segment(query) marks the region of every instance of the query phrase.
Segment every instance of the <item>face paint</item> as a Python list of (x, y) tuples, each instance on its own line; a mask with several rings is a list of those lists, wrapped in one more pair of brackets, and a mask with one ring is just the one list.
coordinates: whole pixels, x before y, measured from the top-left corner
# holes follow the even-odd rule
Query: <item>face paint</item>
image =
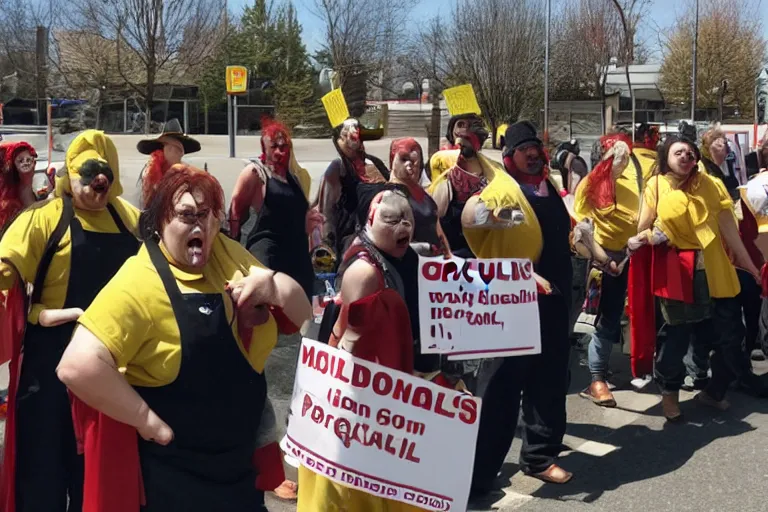
[(36, 162), (36, 158), (32, 156), (30, 152), (26, 150), (20, 152), (14, 159), (14, 164), (19, 173), (25, 173), (34, 172)]
[(360, 136), (360, 127), (359, 122), (355, 119), (348, 119), (343, 123), (339, 139), (339, 145), (344, 148), (352, 152), (357, 152), (363, 149), (363, 145)]
[(209, 259), (215, 237), (218, 232), (219, 220), (213, 212), (202, 203), (202, 196), (198, 193), (194, 195), (188, 191), (179, 191), (175, 200), (171, 218), (163, 227), (161, 237), (164, 246), (174, 261), (182, 267), (202, 268), (206, 265)]
[(283, 134), (278, 134), (273, 141), (270, 137), (264, 137), (264, 147), (266, 163), (278, 171), (284, 171), (288, 170), (290, 159), (290, 147)]
[(455, 139), (455, 144), (459, 147), (464, 158), (472, 158), (481, 150), (482, 142), (486, 139), (488, 134), (483, 124), (482, 120), (475, 118), (469, 118), (467, 119), (459, 119), (454, 126), (453, 131), (453, 135)]
[(180, 163), (185, 153), (183, 146), (179, 141), (169, 137), (165, 137), (162, 139), (163, 145), (163, 153), (168, 166), (168, 167)]
[(105, 162), (97, 160), (88, 160), (82, 164), (78, 172), (80, 179), (71, 180), (71, 185), (74, 205), (81, 209), (95, 211), (105, 209), (109, 199), (109, 190), (114, 180), (114, 175), (111, 169)]
[(697, 161), (696, 155), (691, 146), (684, 142), (676, 142), (670, 147), (668, 155), (668, 163), (670, 171), (679, 178), (686, 178), (692, 171), (696, 167)]
[(412, 238), (414, 222), (413, 215), (408, 199), (400, 192), (388, 191), (377, 195), (372, 202), (369, 214), (367, 232), (377, 249), (397, 258), (403, 257), (408, 248)]

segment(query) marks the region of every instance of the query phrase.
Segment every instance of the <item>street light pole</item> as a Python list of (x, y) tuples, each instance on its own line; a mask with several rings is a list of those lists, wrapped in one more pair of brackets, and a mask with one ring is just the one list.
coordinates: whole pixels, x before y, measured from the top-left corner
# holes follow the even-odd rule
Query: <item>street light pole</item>
[(551, 0), (547, 0), (545, 38), (546, 39), (545, 48), (544, 75), (545, 73), (544, 90), (544, 132), (545, 142), (548, 142), (549, 136), (548, 130), (549, 112), (549, 64), (550, 42), (550, 29), (551, 7)]
[(697, 94), (697, 45), (699, 21), (699, 0), (695, 0), (695, 20), (692, 55), (692, 81), (691, 104), (691, 121), (695, 123), (695, 114)]

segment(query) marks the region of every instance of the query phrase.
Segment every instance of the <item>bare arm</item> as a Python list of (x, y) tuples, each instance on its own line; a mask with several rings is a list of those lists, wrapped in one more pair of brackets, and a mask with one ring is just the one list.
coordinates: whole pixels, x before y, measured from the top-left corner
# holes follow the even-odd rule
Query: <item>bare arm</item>
[(329, 166), (324, 175), (321, 182), (318, 194), (318, 200), (319, 212), (324, 216), (325, 220), (322, 226), (322, 237), (323, 241), (329, 248), (334, 248), (337, 240), (336, 225), (337, 227), (337, 206), (341, 196), (340, 163), (334, 160)]
[(230, 293), (238, 308), (238, 322), (243, 322), (240, 326), (248, 328), (261, 323), (258, 319), (260, 315), (255, 310), (260, 306), (272, 306), (280, 308), (288, 319), (296, 326), (300, 326), (311, 317), (312, 312), (310, 304), (301, 286), (288, 275), (259, 267), (253, 266), (250, 270), (249, 275), (230, 285)]
[[(379, 290), (379, 284), (377, 271), (372, 265), (365, 261), (361, 260), (357, 260), (345, 271), (342, 282), (341, 296), (343, 301), (344, 307), (348, 308), (354, 302), (375, 293)], [(337, 344), (338, 348), (351, 352), (353, 351), (354, 345), (360, 337), (360, 333), (349, 327), (346, 323), (346, 318), (340, 317), (334, 328), (332, 337), (336, 337), (336, 333), (342, 335)]]
[(281, 308), (283, 312), (294, 325), (300, 326), (312, 317), (312, 308), (301, 286), (287, 274), (278, 273), (273, 276), (273, 280), (275, 284), (276, 294), (275, 301), (277, 306)]
[(656, 219), (656, 209), (649, 207), (644, 201), (640, 208), (638, 224), (638, 233), (645, 231), (651, 228)]
[(500, 211), (498, 216), (493, 213), (484, 203), (479, 196), (472, 196), (466, 203), (462, 211), (461, 221), (463, 228), (468, 229), (476, 228), (493, 229), (506, 229), (521, 224), (524, 220), (523, 214), (521, 210), (516, 208), (505, 208)]
[(759, 277), (761, 273), (754, 264), (747, 251), (740, 237), (737, 225), (731, 210), (725, 209), (718, 214), (718, 222), (722, 236), (728, 249), (733, 253), (737, 266), (746, 270), (754, 276)]
[(447, 180), (445, 180), (436, 187), (432, 194), (433, 199), (437, 206), (437, 214), (439, 219), (445, 216), (447, 212), (451, 199), (451, 187)]
[(173, 434), (169, 427), (150, 409), (148, 405), (118, 371), (114, 360), (110, 352), (94, 334), (83, 326), (78, 326), (56, 370), (58, 378), (79, 398), (88, 405), (118, 421), (135, 427), (145, 439), (151, 439), (161, 444), (167, 444), (172, 438)]
[(252, 207), (258, 212), (262, 207), (264, 199), (266, 186), (263, 178), (256, 165), (251, 163), (242, 170), (238, 178), (234, 188), (230, 205), (229, 217), (230, 227), (230, 234), (235, 238), (239, 238), (240, 230), (243, 222), (247, 219), (249, 208)]

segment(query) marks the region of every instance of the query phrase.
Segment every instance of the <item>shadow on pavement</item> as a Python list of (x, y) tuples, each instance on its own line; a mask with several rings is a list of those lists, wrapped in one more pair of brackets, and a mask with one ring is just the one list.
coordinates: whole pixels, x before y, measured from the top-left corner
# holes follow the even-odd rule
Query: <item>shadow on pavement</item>
[[(697, 451), (718, 440), (740, 435), (757, 429), (744, 420), (751, 414), (768, 414), (768, 402), (732, 392), (728, 397), (732, 404), (731, 410), (722, 413), (703, 406), (692, 400), (682, 403), (681, 408), (684, 415), (684, 424), (665, 424), (662, 430), (653, 429), (646, 425), (636, 423), (627, 425), (615, 430), (601, 425), (574, 423), (568, 424), (568, 434), (584, 439), (613, 445), (616, 449), (601, 457), (597, 457), (576, 451), (565, 454), (561, 457), (562, 466), (576, 475), (567, 485), (544, 485), (532, 495), (538, 498), (592, 503), (600, 499), (605, 492), (615, 490), (623, 485), (665, 475), (681, 468)], [(660, 417), (662, 408), (658, 404), (644, 413)]]

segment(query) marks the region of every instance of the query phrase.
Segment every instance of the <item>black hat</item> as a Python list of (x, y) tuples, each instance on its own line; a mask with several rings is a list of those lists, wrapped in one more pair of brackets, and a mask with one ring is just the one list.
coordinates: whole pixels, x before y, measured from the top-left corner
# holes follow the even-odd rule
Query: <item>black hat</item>
[(537, 131), (535, 126), (529, 121), (521, 121), (508, 126), (505, 135), (505, 142), (506, 148), (502, 156), (511, 156), (514, 151), (521, 146), (528, 143), (534, 143), (538, 145), (542, 145), (542, 141), (537, 136)]
[(157, 138), (140, 140), (137, 145), (137, 148), (140, 153), (148, 155), (159, 149), (163, 149), (163, 142), (159, 139), (162, 137), (169, 137), (178, 140), (183, 146), (185, 154), (194, 153), (200, 151), (201, 147), (199, 142), (189, 136), (185, 135), (178, 119), (171, 119), (164, 124), (162, 132)]

